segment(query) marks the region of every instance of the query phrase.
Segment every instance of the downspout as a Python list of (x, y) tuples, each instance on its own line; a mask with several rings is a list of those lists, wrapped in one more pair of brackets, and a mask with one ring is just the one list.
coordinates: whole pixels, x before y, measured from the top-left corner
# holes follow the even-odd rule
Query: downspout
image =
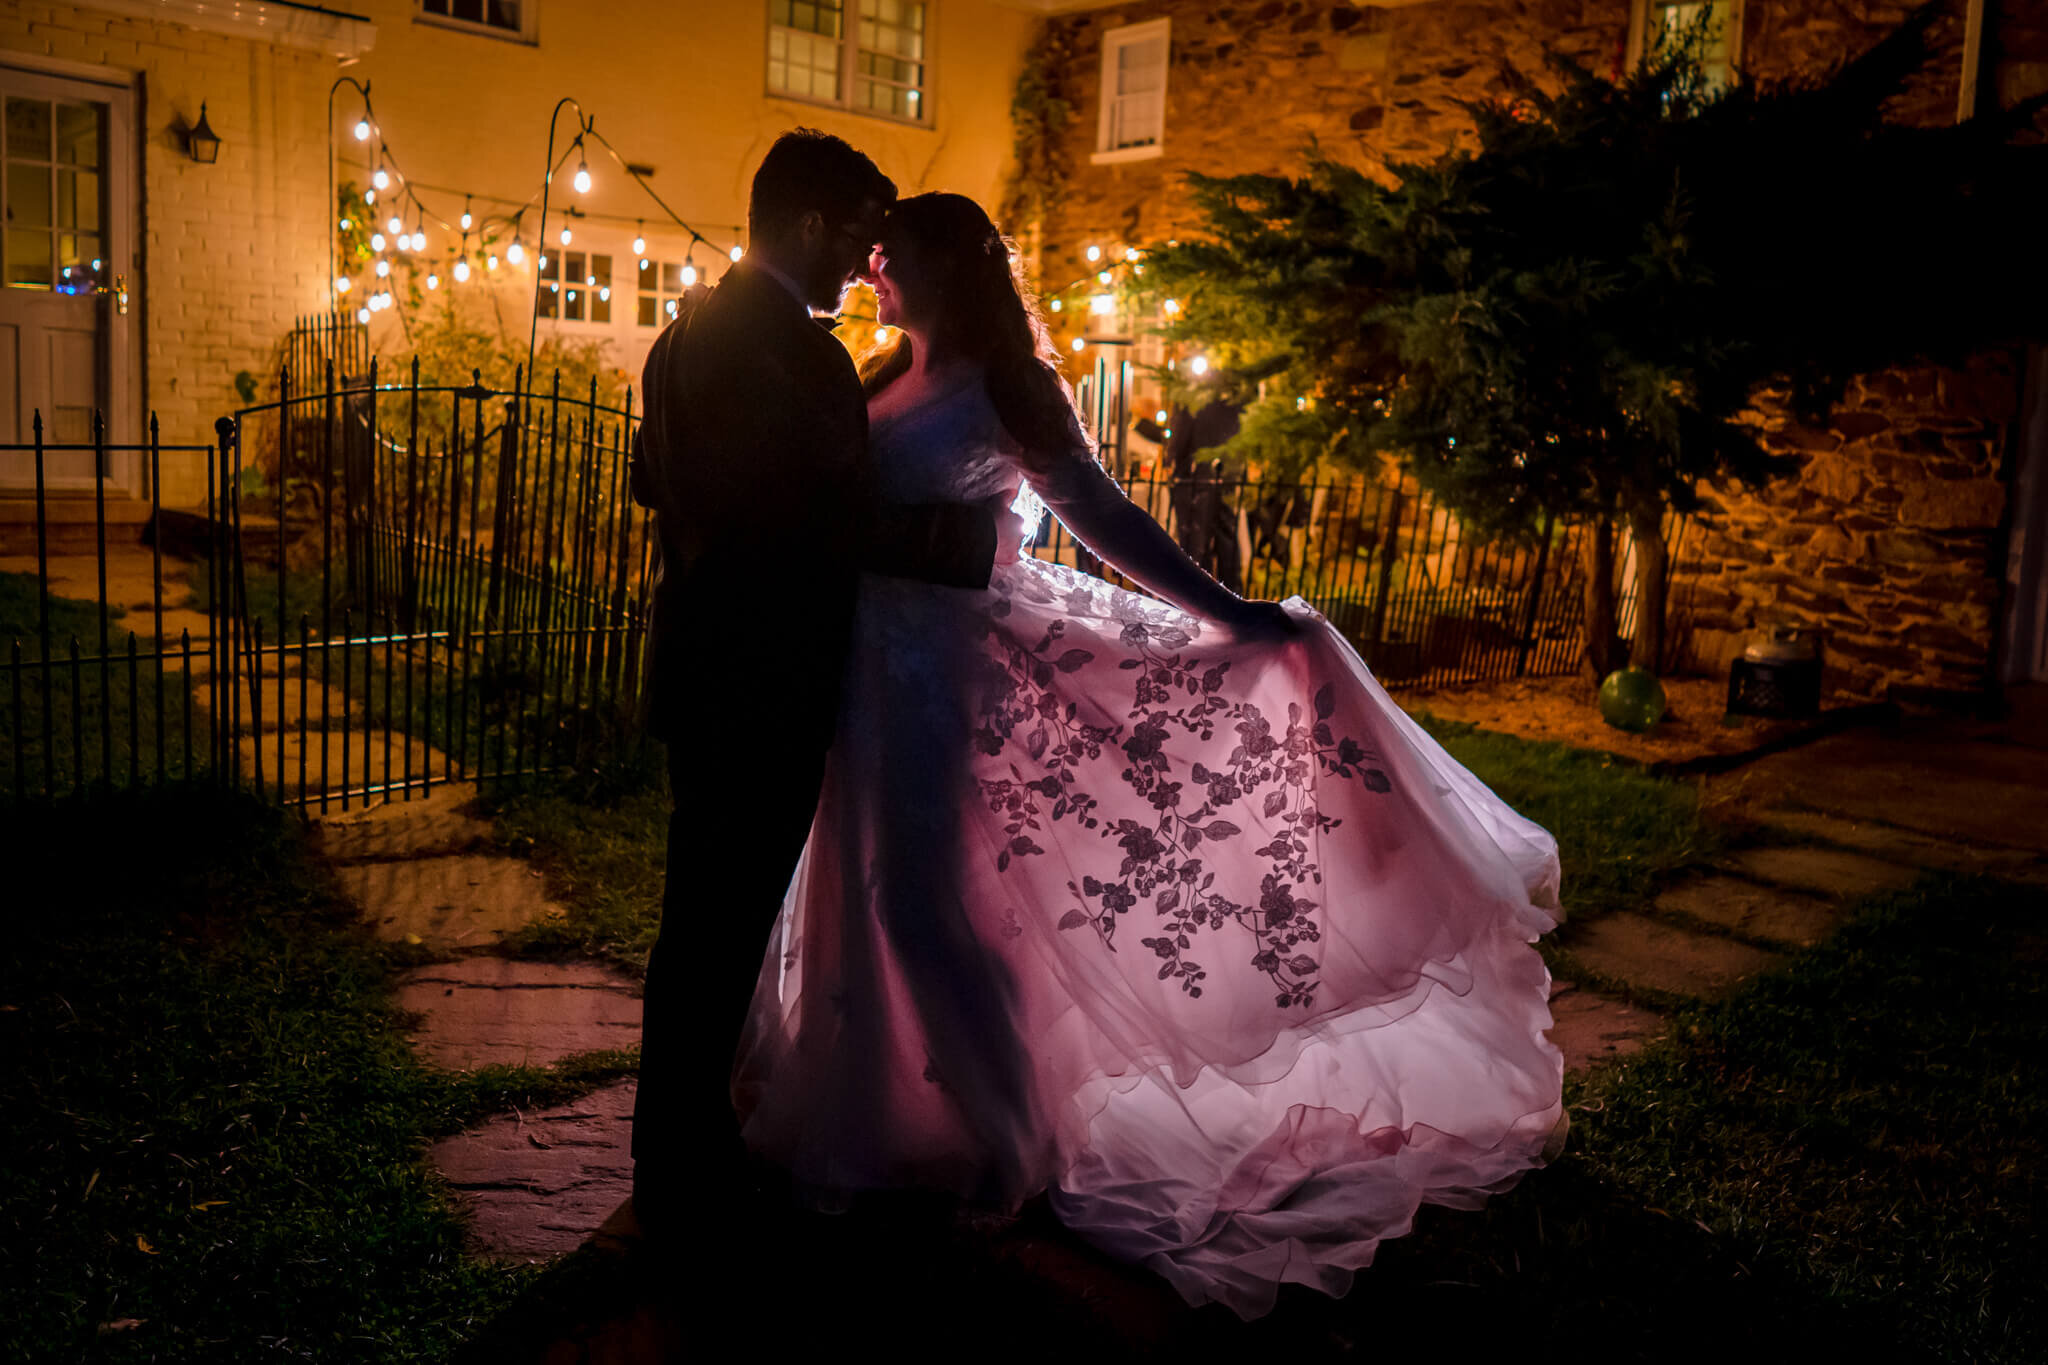
[(1974, 116), (1979, 107), (1979, 75), (1981, 66), (1986, 0), (1966, 0), (1965, 22), (1956, 121), (1961, 124)]

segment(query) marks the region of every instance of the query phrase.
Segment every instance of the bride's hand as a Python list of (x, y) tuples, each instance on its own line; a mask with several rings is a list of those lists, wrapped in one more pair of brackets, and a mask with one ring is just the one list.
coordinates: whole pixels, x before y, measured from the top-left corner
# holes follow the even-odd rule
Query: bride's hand
[(1000, 565), (1013, 564), (1019, 561), (1026, 528), (1023, 518), (1014, 512), (1005, 510), (996, 514), (996, 545), (994, 563)]
[(1241, 640), (1277, 643), (1297, 638), (1304, 628), (1278, 601), (1248, 600), (1231, 613), (1226, 622)]

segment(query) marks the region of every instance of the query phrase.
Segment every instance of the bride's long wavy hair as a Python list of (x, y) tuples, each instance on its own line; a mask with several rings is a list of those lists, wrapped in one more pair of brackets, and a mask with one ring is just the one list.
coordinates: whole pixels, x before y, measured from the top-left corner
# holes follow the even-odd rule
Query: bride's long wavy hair
[[(883, 233), (884, 254), (893, 244), (918, 263), (938, 312), (927, 340), (937, 360), (967, 360), (982, 365), (991, 401), (1005, 429), (1023, 447), (1026, 473), (1042, 472), (1060, 459), (1095, 453), (1057, 364), (1058, 352), (1013, 260), (1012, 246), (977, 202), (962, 195), (933, 192), (902, 199), (893, 207)], [(914, 357), (910, 334), (895, 328), (893, 338), (864, 352), (859, 369), (866, 393), (872, 397), (908, 371)]]

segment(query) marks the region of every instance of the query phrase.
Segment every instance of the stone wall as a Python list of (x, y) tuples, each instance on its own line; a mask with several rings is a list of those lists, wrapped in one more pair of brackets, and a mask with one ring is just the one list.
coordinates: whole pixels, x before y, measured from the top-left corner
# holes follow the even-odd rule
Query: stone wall
[[(1058, 86), (1076, 110), (1058, 150), (1071, 171), (1035, 232), (1040, 279), (1057, 286), (1086, 275), (1085, 248), (1155, 240), (1193, 228), (1184, 175), (1297, 171), (1308, 142), (1371, 173), (1477, 144), (1459, 101), (1506, 95), (1503, 63), (1545, 82), (1545, 45), (1604, 74), (1619, 74), (1627, 53), (1630, 6), (1623, 0), (1497, 0), (1376, 7), (1297, 0), (1226, 6), (1158, 0), (1051, 20), (1073, 58)], [(1772, 446), (1801, 456), (1801, 473), (1766, 490), (1707, 490), (1709, 507), (1677, 566), (1673, 599), (1680, 630), (1692, 624), (1697, 666), (1720, 672), (1748, 635), (1769, 624), (1802, 623), (1825, 630), (1829, 686), (1848, 696), (1880, 696), (1889, 686), (1979, 687), (1988, 676), (1997, 585), (1991, 566), (2006, 495), (1997, 460), (2017, 403), (2011, 357), (1995, 353), (1958, 372), (1926, 367), (1869, 376), (1854, 384), (1825, 430), (1792, 423), (1773, 395), (1760, 395), (1755, 416)], [(1173, 21), (1163, 154), (1153, 159), (1094, 165), (1101, 33), (1161, 16)], [(1742, 64), (1765, 79), (1817, 72), (1867, 47), (1908, 15), (1909, 6), (1861, 0), (1800, 0), (1745, 6)], [(1962, 26), (1951, 19), (1935, 31), (1936, 58), (1894, 102), (1893, 118), (1928, 125), (1955, 119)], [(1992, 33), (1990, 80), (2004, 103), (2042, 84), (2048, 36), (2014, 19)]]
[[(57, 75), (77, 74), (62, 63), (86, 64), (132, 80), (141, 148), (137, 259), (124, 264), (140, 334), (142, 385), (139, 427), (157, 412), (166, 443), (210, 443), (215, 419), (239, 406), (233, 378), (244, 369), (263, 377), (276, 362), (279, 346), (298, 315), (324, 307), (327, 255), (325, 100), (336, 62), (322, 54), (69, 5), (11, 4), (0, 10), (0, 59)], [(167, 504), (190, 505), (204, 497), (203, 461), (165, 457), (163, 495)], [(223, 142), (217, 164), (197, 165), (186, 153), (182, 130), (197, 119), (201, 102)]]

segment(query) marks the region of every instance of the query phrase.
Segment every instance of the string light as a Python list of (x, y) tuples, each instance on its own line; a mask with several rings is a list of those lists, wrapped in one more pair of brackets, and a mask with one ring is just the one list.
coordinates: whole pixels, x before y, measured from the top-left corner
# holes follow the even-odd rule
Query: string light
[(538, 257), (537, 264), (537, 269), (544, 273), (548, 270), (549, 257), (544, 253)]
[[(696, 267), (686, 259), (680, 273), (681, 281), (685, 288), (694, 286), (698, 281), (699, 273)], [(675, 309), (671, 300), (670, 310), (672, 314)]]
[(1090, 303), (1092, 313), (1096, 315), (1109, 315), (1115, 312), (1115, 300), (1113, 296), (1108, 294), (1097, 294), (1092, 297)]
[(889, 340), (891, 333), (887, 326), (877, 326), (874, 332), (874, 341), (878, 344), (886, 344)]
[(356, 315), (357, 320), (359, 324), (366, 324), (370, 321), (371, 311), (367, 306), (358, 308)]
[(631, 244), (633, 253), (637, 256), (644, 257), (646, 253), (646, 245), (644, 237), (644, 220), (636, 222), (636, 235)]
[(1102, 254), (1101, 248), (1097, 245), (1091, 244), (1086, 248), (1085, 257), (1090, 262), (1094, 262), (1100, 259)]
[(334, 282), (334, 286), (337, 293), (347, 293), (352, 286), (351, 280), (345, 276), (337, 276)]
[(354, 136), (357, 141), (366, 141), (369, 137), (372, 130), (367, 118), (359, 118), (354, 127)]
[(565, 221), (559, 235), (560, 244), (565, 247), (571, 244), (573, 235), (570, 225)]
[(439, 286), (439, 277), (437, 273), (430, 272), (427, 277), (426, 282), (426, 287), (430, 290), (437, 290)]
[(470, 197), (465, 195), (465, 203), (464, 210), (460, 218), (460, 226), (466, 232), (472, 228), (473, 222)]
[(611, 294), (609, 285), (599, 288), (599, 298), (603, 301), (609, 301)]
[(1163, 409), (1159, 409), (1155, 414), (1155, 423), (1163, 426), (1169, 420), (1169, 414), (1167, 410)]
[(1099, 284), (1106, 285), (1111, 284), (1112, 274), (1109, 270), (1105, 270), (1098, 273), (1097, 278)]
[(515, 238), (508, 246), (505, 254), (508, 261), (516, 266), (523, 260), (524, 252), (522, 244)]
[(579, 193), (588, 193), (591, 188), (592, 180), (586, 163), (579, 160), (579, 165), (574, 177), (574, 186)]
[(1086, 340), (1080, 337), (1073, 338), (1072, 349), (1077, 353), (1083, 351), (1086, 345)]
[(390, 176), (380, 160), (372, 176), (372, 185), (374, 189), (381, 191), (388, 188), (390, 183)]
[(729, 256), (731, 261), (735, 263), (739, 262), (742, 258), (744, 254), (744, 247), (736, 245), (730, 249)]
[(386, 239), (382, 233), (373, 233), (369, 240), (369, 245), (374, 252), (382, 253), (386, 248)]
[(1190, 367), (1193, 373), (1198, 376), (1206, 375), (1209, 367), (1209, 363), (1206, 357), (1198, 355), (1191, 360)]
[(643, 256), (638, 262), (638, 268), (643, 272), (651, 268), (651, 261)]
[(397, 215), (393, 215), (387, 221), (385, 225), (387, 232), (395, 236), (401, 233), (402, 227), (402, 221)]
[(375, 269), (376, 275), (380, 278), (385, 278), (389, 276), (390, 272), (390, 262), (386, 259), (381, 258), (376, 262)]
[(1057, 313), (1063, 311), (1063, 301), (1055, 296), (1050, 302), (1049, 307), (1050, 311)]
[(1163, 301), (1162, 310), (1166, 315), (1171, 316), (1178, 314), (1181, 306), (1178, 300), (1174, 298), (1168, 298)]
[(1134, 263), (1140, 259), (1140, 252), (1136, 247), (1128, 248), (1125, 254), (1126, 261)]
[(374, 186), (365, 190), (363, 196), (364, 200), (367, 205), (374, 205), (376, 200), (376, 191)]
[(495, 271), (498, 267), (499, 259), (496, 253), (487, 253), (486, 260), (486, 267), (487, 271)]
[(453, 277), (457, 283), (465, 282), (469, 279), (471, 272), (471, 267), (465, 253), (465, 255), (457, 259), (453, 268)]

